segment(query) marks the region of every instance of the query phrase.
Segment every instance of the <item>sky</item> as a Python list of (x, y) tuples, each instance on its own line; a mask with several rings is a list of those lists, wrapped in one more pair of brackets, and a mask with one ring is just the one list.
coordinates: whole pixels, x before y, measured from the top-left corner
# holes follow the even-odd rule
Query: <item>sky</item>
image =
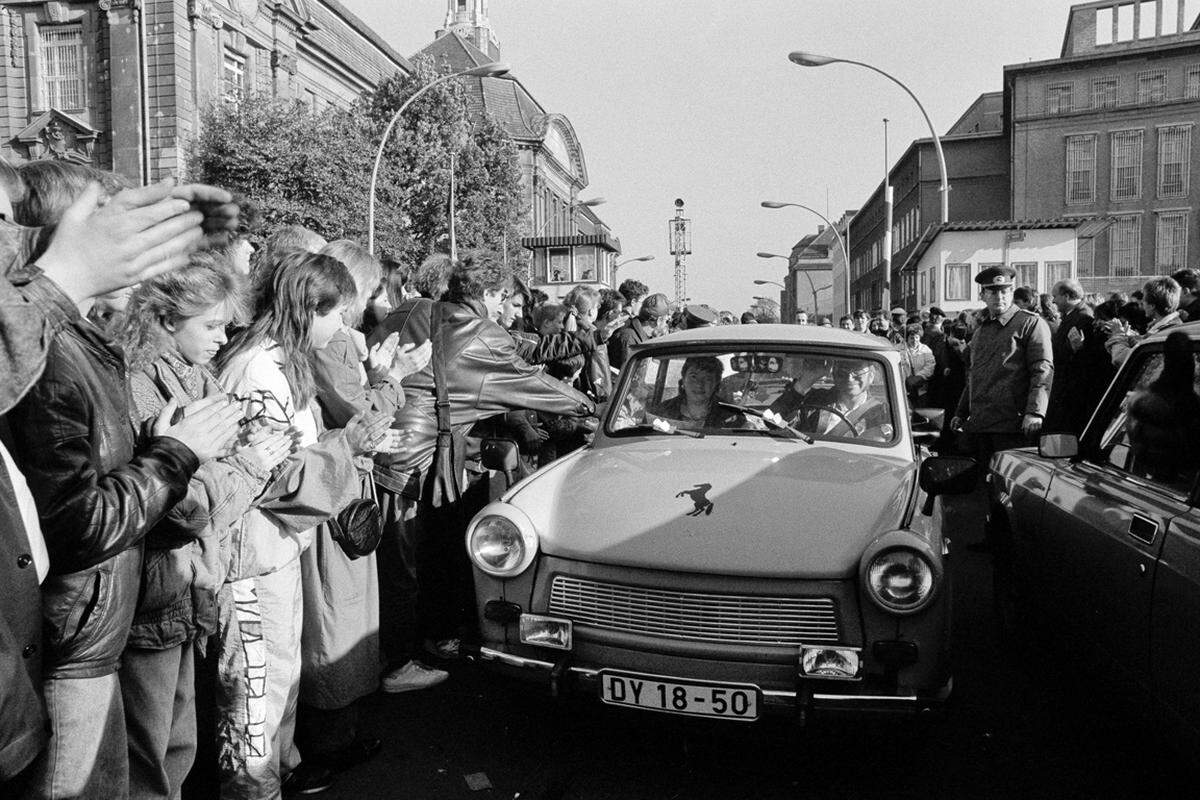
[[(1071, 0), (541, 0), (489, 0), (489, 14), (504, 60), (547, 111), (566, 115), (581, 140), (590, 183), (579, 195), (608, 201), (595, 209), (621, 241), (624, 258), (654, 254), (655, 261), (623, 265), (619, 278), (635, 278), (672, 297), (674, 262), (668, 251), (668, 222), (680, 197), (692, 225), (693, 253), (687, 260), (687, 296), (720, 309), (745, 310), (757, 295), (777, 296), (775, 287), (753, 285), (754, 278), (784, 282), (786, 262), (756, 258), (758, 250), (787, 254), (798, 239), (815, 231), (821, 219), (801, 209), (762, 210), (761, 200), (799, 201), (836, 220), (844, 209), (858, 208), (881, 181), (885, 170), (883, 120), (887, 118), (892, 163), (913, 139), (928, 135), (918, 108), (900, 88), (869, 70), (845, 64), (803, 69), (787, 61), (789, 51), (804, 50), (870, 63), (898, 77), (919, 97), (942, 135), (981, 93), (1001, 90), (1003, 65), (1059, 57)], [(446, 0), (340, 0), (407, 57), (431, 41), (445, 19)]]

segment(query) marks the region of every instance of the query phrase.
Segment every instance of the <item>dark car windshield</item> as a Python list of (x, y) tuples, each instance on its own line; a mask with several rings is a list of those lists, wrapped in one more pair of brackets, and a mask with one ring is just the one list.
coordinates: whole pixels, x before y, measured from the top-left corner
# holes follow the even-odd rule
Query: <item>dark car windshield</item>
[(777, 427), (761, 417), (779, 421), (814, 439), (858, 441), (877, 444), (894, 442), (897, 432), (894, 403), (888, 391), (887, 363), (877, 357), (777, 349), (747, 351), (707, 348), (639, 356), (626, 365), (629, 374), (614, 399), (606, 431), (611, 435), (693, 433), (708, 435), (770, 434)]

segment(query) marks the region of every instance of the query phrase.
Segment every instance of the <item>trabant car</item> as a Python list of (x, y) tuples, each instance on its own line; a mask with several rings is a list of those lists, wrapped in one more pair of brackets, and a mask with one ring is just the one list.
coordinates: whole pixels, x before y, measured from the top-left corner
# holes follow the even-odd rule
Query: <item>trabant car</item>
[(948, 547), (939, 494), (971, 489), (974, 461), (931, 457), (910, 421), (897, 353), (885, 339), (838, 329), (787, 325), (719, 326), (669, 335), (640, 345), (623, 370), (591, 445), (539, 470), (482, 510), (469, 525), (466, 544), (474, 566), (481, 640), (476, 655), (483, 663), (547, 684), (556, 691), (583, 690), (616, 707), (751, 721), (768, 712), (923, 710), (941, 704), (951, 692)]
[[(1050, 654), (1071, 673), (1098, 677), (1106, 701), (1124, 697), (1124, 709), (1146, 714), (1169, 740), (1200, 744), (1200, 515), (1197, 476), (1200, 451), (1182, 435), (1168, 438), (1130, 423), (1129, 404), (1136, 394), (1154, 388), (1164, 369), (1167, 334), (1177, 332), (1188, 337), (1182, 367), (1195, 373), (1200, 341), (1200, 323), (1154, 333), (1136, 347), (1120, 369), (1081, 436), (1046, 434), (1035, 448), (998, 452), (990, 463), (988, 524), (995, 544), (996, 593), (1001, 620), (1018, 641), (1045, 641), (1050, 649), (1039, 646), (1038, 661)], [(1166, 404), (1197, 424), (1194, 380), (1186, 373)]]

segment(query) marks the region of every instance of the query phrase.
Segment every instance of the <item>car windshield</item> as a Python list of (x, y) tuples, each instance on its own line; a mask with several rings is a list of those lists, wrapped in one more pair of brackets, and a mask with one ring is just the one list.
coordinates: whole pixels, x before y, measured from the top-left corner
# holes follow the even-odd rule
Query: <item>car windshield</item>
[(801, 439), (844, 440), (875, 444), (892, 444), (897, 434), (894, 403), (888, 390), (887, 363), (878, 357), (783, 349), (732, 350), (711, 347), (636, 357), (626, 366), (629, 374), (613, 401), (606, 431), (611, 435), (667, 435), (675, 433), (710, 435), (774, 435), (782, 431), (802, 434)]

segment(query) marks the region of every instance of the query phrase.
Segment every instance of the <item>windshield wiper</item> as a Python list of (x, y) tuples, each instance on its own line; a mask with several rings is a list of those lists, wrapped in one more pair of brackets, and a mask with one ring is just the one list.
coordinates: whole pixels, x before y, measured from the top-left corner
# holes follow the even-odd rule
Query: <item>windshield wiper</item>
[(762, 420), (767, 426), (767, 433), (778, 433), (783, 434), (785, 438), (798, 439), (808, 444), (814, 444), (814, 438), (786, 423), (781, 416), (772, 412), (765, 412), (746, 406), (722, 401), (718, 401), (717, 405), (744, 413)]

